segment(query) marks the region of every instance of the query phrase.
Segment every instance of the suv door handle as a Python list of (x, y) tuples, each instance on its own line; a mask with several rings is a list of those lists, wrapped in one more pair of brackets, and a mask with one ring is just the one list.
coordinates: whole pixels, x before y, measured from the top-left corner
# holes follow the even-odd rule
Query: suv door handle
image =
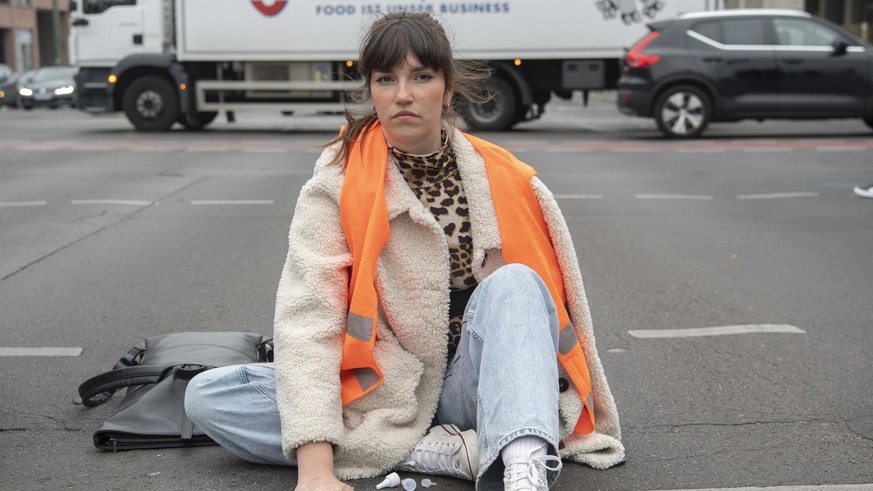
[(88, 19), (82, 18), (74, 18), (71, 24), (74, 26), (87, 26), (89, 23)]

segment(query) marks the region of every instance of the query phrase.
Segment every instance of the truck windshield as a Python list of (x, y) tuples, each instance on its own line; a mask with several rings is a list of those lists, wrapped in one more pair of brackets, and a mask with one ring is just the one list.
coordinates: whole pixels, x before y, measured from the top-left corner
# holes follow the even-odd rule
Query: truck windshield
[(136, 5), (137, 1), (135, 0), (83, 0), (83, 13), (88, 14), (98, 14), (103, 12), (114, 6), (129, 6)]

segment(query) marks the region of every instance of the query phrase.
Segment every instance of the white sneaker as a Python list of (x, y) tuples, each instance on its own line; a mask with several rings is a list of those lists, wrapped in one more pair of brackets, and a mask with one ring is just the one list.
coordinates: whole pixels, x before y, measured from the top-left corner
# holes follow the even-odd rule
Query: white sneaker
[[(515, 463), (506, 466), (504, 472), (504, 491), (548, 491), (547, 471), (559, 471), (562, 467), (562, 463), (559, 457), (551, 455), (542, 455), (540, 456), (532, 456), (529, 460)], [(553, 463), (552, 467), (548, 463)]]
[(478, 450), (475, 430), (461, 431), (455, 424), (433, 426), (416, 446), (407, 459), (398, 466), (397, 470), (433, 475), (443, 475), (474, 481), (478, 473)]
[(864, 187), (858, 186), (854, 187), (854, 193), (861, 197), (869, 198), (873, 198), (873, 185), (869, 185)]

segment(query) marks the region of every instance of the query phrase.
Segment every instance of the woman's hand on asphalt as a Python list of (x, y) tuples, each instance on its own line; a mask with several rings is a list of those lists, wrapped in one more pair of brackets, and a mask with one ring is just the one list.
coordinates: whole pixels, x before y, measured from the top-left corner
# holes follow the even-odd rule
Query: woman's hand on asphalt
[(297, 485), (294, 491), (354, 491), (354, 488), (338, 480), (335, 476), (331, 475), (329, 476), (313, 476), (312, 478), (300, 480)]

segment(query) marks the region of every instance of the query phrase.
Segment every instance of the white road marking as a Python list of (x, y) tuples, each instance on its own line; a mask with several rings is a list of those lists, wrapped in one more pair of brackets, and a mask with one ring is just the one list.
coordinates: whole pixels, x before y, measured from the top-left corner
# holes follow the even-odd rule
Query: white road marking
[(43, 206), (48, 203), (45, 201), (13, 201), (9, 202), (0, 202), (0, 207), (22, 207), (39, 206)]
[(677, 151), (680, 153), (708, 153), (706, 154), (715, 153), (725, 153), (727, 149), (721, 148), (681, 148)]
[(190, 205), (260, 205), (273, 204), (276, 202), (271, 199), (254, 199), (250, 200), (194, 200), (190, 201)]
[(548, 153), (587, 153), (591, 152), (591, 149), (581, 148), (562, 148), (549, 148), (545, 150)]
[(584, 194), (557, 194), (553, 196), (557, 199), (602, 199), (604, 195)]
[(742, 151), (746, 153), (754, 153), (758, 152), (765, 153), (770, 153), (791, 152), (793, 149), (789, 147), (754, 147), (752, 148), (743, 148)]
[(639, 338), (672, 338), (695, 337), (714, 336), (740, 334), (763, 333), (804, 333), (806, 332), (792, 325), (764, 324), (752, 324), (748, 325), (740, 325), (699, 328), (677, 329), (635, 330), (627, 331), (631, 336)]
[(285, 153), (289, 150), (282, 148), (249, 148), (243, 150), (243, 152), (252, 153)]
[(664, 199), (687, 200), (712, 200), (714, 197), (707, 195), (689, 195), (667, 194), (638, 194), (633, 196), (636, 199)]
[(112, 204), (137, 206), (148, 206), (153, 204), (154, 202), (150, 201), (117, 199), (75, 199), (71, 200), (71, 204), (76, 205)]
[[(818, 485), (775, 486), (769, 487), (751, 487), (729, 488), (686, 489), (681, 491), (873, 491), (873, 484), (866, 484)], [(679, 491), (681, 490), (661, 490), (664, 491)]]
[(780, 193), (758, 194), (737, 195), (736, 198), (741, 200), (764, 199), (794, 198), (803, 197), (820, 197), (819, 193), (815, 192), (794, 192), (790, 193)]
[(0, 357), (31, 356), (58, 357), (69, 357), (80, 356), (83, 351), (83, 347), (0, 347)]
[(844, 147), (816, 147), (816, 151), (823, 152), (849, 152), (866, 151), (870, 149), (866, 147), (854, 146), (846, 146)]

